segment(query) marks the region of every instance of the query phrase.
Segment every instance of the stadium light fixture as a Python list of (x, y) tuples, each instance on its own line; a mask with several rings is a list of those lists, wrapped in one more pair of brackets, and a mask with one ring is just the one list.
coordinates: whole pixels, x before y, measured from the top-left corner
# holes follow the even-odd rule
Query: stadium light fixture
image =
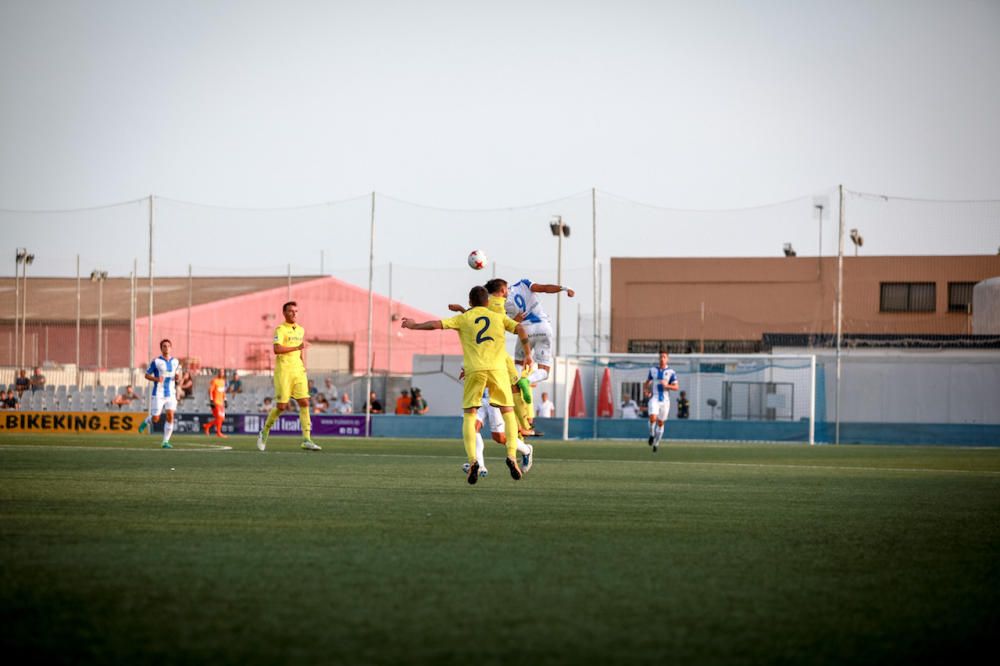
[(783, 247), (784, 257), (793, 257), (797, 256), (797, 254), (793, 247), (791, 243), (785, 243)]
[(850, 239), (854, 245), (855, 251), (855, 256), (859, 255), (858, 254), (858, 250), (863, 244), (863, 238), (856, 227), (850, 230)]
[(555, 215), (549, 224), (552, 235), (557, 236), (570, 237), (570, 226), (564, 223), (561, 215)]

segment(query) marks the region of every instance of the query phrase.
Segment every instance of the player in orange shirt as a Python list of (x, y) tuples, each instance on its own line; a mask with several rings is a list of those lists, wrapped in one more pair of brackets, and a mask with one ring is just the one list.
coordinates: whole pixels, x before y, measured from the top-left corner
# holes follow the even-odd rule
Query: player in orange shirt
[(203, 425), (204, 434), (208, 435), (213, 424), (216, 430), (216, 436), (224, 438), (229, 437), (221, 432), (225, 416), (225, 400), (226, 382), (224, 369), (220, 368), (209, 384), (209, 398), (212, 408), (213, 420)]

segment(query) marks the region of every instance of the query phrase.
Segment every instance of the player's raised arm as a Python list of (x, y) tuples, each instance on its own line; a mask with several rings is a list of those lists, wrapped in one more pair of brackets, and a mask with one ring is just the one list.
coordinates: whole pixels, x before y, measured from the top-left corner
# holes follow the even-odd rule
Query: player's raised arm
[(558, 293), (566, 290), (568, 297), (575, 297), (575, 290), (560, 285), (548, 284), (532, 283), (530, 287), (530, 291), (537, 293)]
[(402, 328), (413, 330), (437, 330), (443, 328), (441, 320), (435, 320), (417, 323), (412, 319), (403, 317), (401, 324)]
[(460, 313), (464, 313), (468, 309), (458, 304), (450, 304), (447, 306), (449, 311)]

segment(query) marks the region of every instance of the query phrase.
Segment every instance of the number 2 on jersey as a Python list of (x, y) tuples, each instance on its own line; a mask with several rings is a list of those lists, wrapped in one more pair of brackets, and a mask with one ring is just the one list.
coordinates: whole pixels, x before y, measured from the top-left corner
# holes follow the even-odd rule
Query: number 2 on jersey
[(488, 330), (490, 323), (489, 317), (481, 316), (474, 320), (476, 324), (482, 322), (483, 326), (478, 332), (476, 338), (477, 344), (481, 344), (486, 341), (492, 341), (495, 339), (490, 336), (485, 336), (484, 333)]

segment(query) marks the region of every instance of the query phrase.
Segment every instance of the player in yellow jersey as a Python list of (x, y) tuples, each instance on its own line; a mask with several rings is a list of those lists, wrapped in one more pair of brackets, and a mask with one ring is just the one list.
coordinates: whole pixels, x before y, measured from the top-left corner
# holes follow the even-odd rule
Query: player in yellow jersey
[[(531, 409), (532, 392), (527, 376), (530, 366), (525, 366), (523, 372), (519, 372), (513, 359), (509, 354), (505, 354), (505, 362), (513, 389), (514, 411), (518, 426), (519, 439), (528, 434), (534, 434), (529, 421), (529, 414), (533, 416)], [(488, 309), (498, 313), (505, 313), (506, 289), (507, 284), (505, 280), (492, 279), (484, 285), (489, 294)], [(522, 453), (522, 467), (526, 470), (532, 465), (531, 453)], [(466, 308), (457, 304), (449, 304), (448, 309), (455, 312), (465, 312)], [(531, 447), (525, 445), (519, 440), (519, 451), (523, 448), (530, 451)], [(520, 314), (513, 319), (520, 324), (522, 316)]]
[(311, 440), (311, 421), (310, 417), (308, 379), (302, 358), (302, 351), (305, 347), (305, 335), (303, 327), (297, 323), (298, 307), (296, 301), (289, 301), (282, 306), (282, 313), (285, 321), (274, 330), (273, 347), (276, 358), (274, 374), (275, 406), (271, 409), (261, 430), (258, 435), (257, 448), (264, 452), (270, 429), (287, 406), (291, 399), (295, 400), (299, 407), (300, 420), (303, 437), (302, 448), (309, 451), (318, 451), (322, 449)]
[(463, 350), (463, 362), (465, 373), (463, 396), (463, 441), (470, 466), (467, 482), (474, 485), (479, 479), (479, 465), (476, 454), (476, 413), (481, 401), (484, 389), (489, 389), (490, 403), (500, 408), (506, 431), (506, 463), (513, 479), (518, 480), (523, 476), (516, 460), (517, 447), (517, 424), (512, 409), (513, 402), (510, 379), (506, 367), (505, 332), (516, 333), (524, 348), (526, 358), (531, 359), (530, 345), (523, 327), (502, 313), (494, 312), (487, 308), (489, 294), (483, 286), (472, 287), (469, 296), (469, 310), (446, 320), (437, 320), (418, 323), (408, 318), (402, 319), (402, 328), (414, 330), (452, 329), (457, 331)]

